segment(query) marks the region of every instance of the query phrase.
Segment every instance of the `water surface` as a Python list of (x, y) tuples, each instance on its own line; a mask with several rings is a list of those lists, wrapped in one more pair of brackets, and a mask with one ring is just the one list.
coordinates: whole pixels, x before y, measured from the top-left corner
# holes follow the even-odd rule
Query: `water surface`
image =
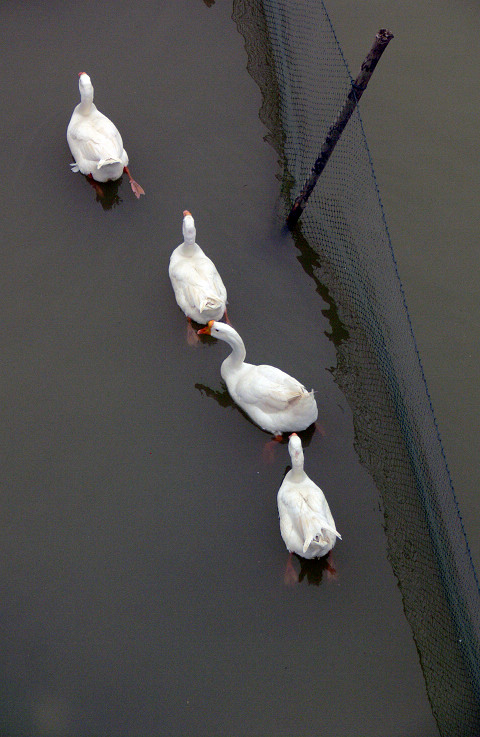
[[(290, 238), (279, 235), (277, 162), (258, 117), (261, 94), (247, 72), (243, 41), (231, 19), (232, 3), (166, 2), (159, 5), (143, 1), (132, 7), (92, 3), (6, 4), (0, 12), (8, 62), (0, 73), (7, 105), (1, 115), (5, 225), (2, 238), (3, 350), (6, 379), (2, 446), (3, 492), (1, 646), (2, 735), (125, 736), (235, 735), (351, 735), (437, 735), (417, 654), (386, 553), (379, 494), (354, 453), (351, 411), (329, 372), (336, 359), (326, 303), (302, 268)], [(343, 540), (335, 549), (333, 576), (320, 564), (303, 568), (299, 585), (287, 589), (282, 579), (287, 555), (278, 528), (276, 495), (289, 459), (283, 444), (270, 465), (264, 463), (261, 452), (268, 437), (223, 399), (219, 367), (228, 349), (210, 340), (193, 350), (186, 342), (186, 322), (175, 303), (166, 271), (171, 250), (180, 242), (182, 212), (186, 207), (196, 216), (197, 239), (217, 264), (228, 289), (230, 318), (246, 341), (248, 361), (278, 365), (317, 390), (324, 434), (305, 438), (307, 471), (324, 488)], [(77, 72), (91, 74), (98, 107), (118, 124), (130, 156), (132, 173), (148, 194), (136, 202), (125, 178), (112, 192), (108, 208), (85, 179), (70, 172), (65, 130), (78, 96)]]

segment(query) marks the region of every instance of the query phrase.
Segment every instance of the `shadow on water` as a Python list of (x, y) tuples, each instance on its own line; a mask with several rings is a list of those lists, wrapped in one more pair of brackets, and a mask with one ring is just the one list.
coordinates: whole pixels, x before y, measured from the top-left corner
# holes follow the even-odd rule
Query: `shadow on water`
[(100, 203), (100, 204), (104, 210), (110, 210), (121, 204), (123, 200), (118, 193), (119, 188), (122, 182), (123, 177), (115, 181), (100, 183), (88, 177), (84, 177), (87, 183), (92, 187), (96, 194), (96, 202)]
[(330, 554), (320, 558), (308, 560), (300, 557), (294, 554), (294, 558), (298, 560), (300, 566), (300, 570), (298, 574), (298, 583), (302, 583), (305, 578), (309, 585), (320, 586), (325, 575), (327, 581), (336, 580), (337, 576), (332, 557)]
[[(195, 383), (195, 387), (203, 395), (215, 400), (221, 407), (229, 407), (240, 412), (250, 424), (257, 428), (258, 426), (251, 419), (242, 408), (237, 405), (231, 397), (225, 384), (222, 379), (220, 389), (213, 389), (205, 384)], [(315, 422), (310, 427), (305, 430), (296, 432), (301, 439), (303, 447), (308, 447), (316, 430)], [(276, 442), (280, 444), (288, 445), (289, 433), (287, 432), (282, 434), (282, 439)]]
[[(326, 580), (327, 584), (338, 580), (337, 573), (334, 565), (332, 553), (331, 552), (325, 556), (308, 560), (299, 556), (295, 553), (289, 553), (287, 559), (284, 581), (285, 586), (290, 587), (300, 584), (306, 579), (307, 586), (319, 586)], [(291, 568), (293, 570), (293, 577)]]
[(195, 388), (200, 391), (201, 394), (213, 399), (222, 407), (229, 407), (233, 409), (237, 408), (233, 400), (229, 394), (226, 386), (222, 380), (221, 385), (221, 389), (213, 389), (204, 384), (198, 383), (195, 384)]

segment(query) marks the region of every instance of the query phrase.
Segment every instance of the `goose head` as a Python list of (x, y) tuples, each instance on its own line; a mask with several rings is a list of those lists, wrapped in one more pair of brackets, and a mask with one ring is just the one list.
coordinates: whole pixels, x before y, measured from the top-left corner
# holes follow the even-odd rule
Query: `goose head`
[(229, 325), (225, 323), (212, 320), (210, 320), (204, 328), (198, 330), (196, 334), (205, 334), (220, 339), (224, 340), (229, 343), (236, 338), (240, 337), (237, 332)]
[(196, 232), (194, 218), (188, 210), (183, 211), (183, 218), (182, 231), (184, 239), (186, 243), (195, 243)]
[(198, 330), (196, 334), (201, 334), (212, 335), (212, 328), (215, 324), (215, 320), (210, 320), (204, 328)]
[(293, 468), (303, 467), (304, 461), (304, 456), (303, 451), (302, 444), (300, 439), (296, 433), (292, 433), (289, 439), (288, 448)]
[(224, 341), (232, 348), (232, 354), (225, 360), (230, 363), (240, 364), (244, 361), (246, 353), (245, 346), (241, 337), (236, 330), (226, 323), (210, 320), (204, 328), (198, 330), (196, 334), (203, 335), (208, 335)]
[(79, 88), (80, 94), (82, 101), (93, 101), (93, 97), (94, 91), (92, 83), (89, 75), (84, 72), (79, 72)]

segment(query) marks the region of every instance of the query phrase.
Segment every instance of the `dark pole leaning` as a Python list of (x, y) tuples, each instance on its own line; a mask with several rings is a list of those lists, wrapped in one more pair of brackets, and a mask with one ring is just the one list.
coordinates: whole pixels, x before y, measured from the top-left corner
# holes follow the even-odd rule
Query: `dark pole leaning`
[(390, 41), (394, 36), (388, 29), (382, 29), (376, 34), (373, 46), (365, 59), (348, 95), (345, 103), (335, 122), (330, 128), (321, 149), (320, 155), (315, 162), (310, 175), (297, 198), (287, 218), (287, 225), (289, 229), (293, 229), (302, 213), (319, 177), (326, 165), (339, 139), (364, 91), (381, 56)]

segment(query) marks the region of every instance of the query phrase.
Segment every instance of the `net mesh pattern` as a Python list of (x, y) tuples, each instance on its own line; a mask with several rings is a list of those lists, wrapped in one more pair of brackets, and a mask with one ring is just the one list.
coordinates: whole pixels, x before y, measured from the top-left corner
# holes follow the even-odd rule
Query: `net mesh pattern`
[[(301, 263), (331, 307), (331, 338), (337, 345), (335, 379), (345, 394), (353, 412), (356, 449), (360, 459), (372, 475), (381, 494), (389, 558), (401, 588), (405, 612), (416, 643), (432, 709), (442, 736), (473, 737), (480, 734), (480, 609), (479, 588), (413, 334), (358, 109), (347, 126), (315, 188), (293, 236)], [(313, 0), (234, 0), (233, 16), (245, 40), (249, 70), (262, 92), (261, 118), (269, 130), (268, 138), (279, 154), (285, 217), (311, 170), (326, 135), (350, 91), (352, 81), (324, 4)]]

